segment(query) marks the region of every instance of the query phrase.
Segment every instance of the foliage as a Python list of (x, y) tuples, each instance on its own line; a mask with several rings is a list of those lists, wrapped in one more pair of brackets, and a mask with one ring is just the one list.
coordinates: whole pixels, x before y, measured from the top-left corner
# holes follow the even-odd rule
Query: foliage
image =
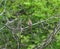
[[(20, 24), (21, 22), (20, 26), (22, 26), (24, 28), (28, 26), (28, 28), (27, 28), (21, 32), (21, 30), (15, 30), (16, 36), (18, 37), (20, 44), (20, 49), (32, 49), (38, 45), (40, 45), (42, 41), (43, 42), (48, 36), (48, 34), (52, 33), (54, 29), (58, 24), (60, 17), (59, 18), (60, 14), (59, 16), (60, 12), (60, 0), (0, 0), (0, 13), (2, 13), (0, 16), (0, 28), (3, 28), (1, 27), (5, 26), (1, 31), (0, 29), (0, 45), (4, 47), (8, 47), (6, 48), (9, 49), (19, 49), (17, 48), (18, 46), (16, 43), (17, 38), (16, 41), (13, 37), (12, 30), (10, 30), (7, 26), (6, 28), (5, 23), (6, 25), (7, 21), (12, 21), (16, 19), (16, 18), (19, 19), (8, 25), (9, 26), (15, 28), (16, 28), (16, 27), (19, 22), (20, 21), (21, 21)], [(60, 39), (60, 31), (55, 35), (54, 40), (44, 49), (60, 49), (60, 41), (59, 43)], [(32, 25), (32, 30), (30, 27), (29, 29), (28, 20), (29, 18), (32, 22), (32, 24), (33, 24), (38, 23), (36, 25)], [(42, 20), (48, 20), (46, 21), (45, 21)], [(40, 23), (37, 22), (40, 22), (42, 23)], [(43, 22), (41, 22), (41, 21), (43, 21)], [(7, 46), (6, 45), (7, 42)], [(52, 19), (49, 19), (50, 18)]]

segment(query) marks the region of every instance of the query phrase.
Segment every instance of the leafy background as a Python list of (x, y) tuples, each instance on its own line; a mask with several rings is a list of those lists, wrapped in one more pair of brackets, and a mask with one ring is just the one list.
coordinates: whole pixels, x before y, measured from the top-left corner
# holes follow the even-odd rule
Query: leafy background
[[(41, 42), (47, 38), (48, 34), (52, 33), (52, 32), (54, 28), (58, 23), (60, 18), (59, 19), (60, 15), (59, 16), (60, 13), (60, 0), (0, 0), (0, 13), (2, 13), (5, 9), (5, 12), (1, 15), (0, 16), (0, 28), (1, 28), (6, 24), (7, 20), (7, 18), (11, 21), (15, 19), (19, 16), (19, 18), (22, 22), (22, 26), (25, 27), (29, 25), (27, 25), (28, 19), (31, 19), (32, 23), (34, 24), (40, 21), (47, 20), (47, 21), (45, 21), (36, 25), (34, 25), (32, 26), (32, 30), (31, 30), (27, 28), (22, 34), (21, 31), (17, 31), (16, 35), (18, 36), (19, 40), (19, 42), (23, 45), (21, 45), (20, 49), (32, 49), (36, 46), (40, 44), (41, 44)], [(17, 49), (16, 41), (13, 39), (12, 31), (6, 27), (1, 30), (0, 31), (0, 46), (6, 47), (5, 46), (8, 48), (6, 49)], [(60, 49), (60, 31), (57, 31), (59, 32), (55, 35), (54, 40), (44, 49)], [(16, 25), (18, 21), (15, 21), (13, 25), (12, 23), (12, 26), (16, 27)], [(54, 17), (55, 18), (51, 19), (48, 18), (52, 17), (53, 15)], [(7, 46), (6, 45), (6, 43), (8, 43)], [(57, 14), (58, 16), (56, 16)], [(47, 18), (48, 19), (49, 19), (48, 21)], [(23, 14), (20, 14), (21, 13)]]

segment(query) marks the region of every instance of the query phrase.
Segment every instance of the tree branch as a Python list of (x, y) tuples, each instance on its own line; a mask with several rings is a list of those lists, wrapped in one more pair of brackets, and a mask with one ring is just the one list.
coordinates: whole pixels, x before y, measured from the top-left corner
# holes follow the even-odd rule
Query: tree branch
[(53, 32), (49, 35), (45, 41), (41, 43), (43, 44), (39, 45), (33, 49), (39, 49), (37, 48), (42, 49), (43, 49), (51, 42), (52, 42), (53, 39), (56, 34), (60, 28), (60, 21), (58, 25), (58, 26), (54, 28)]

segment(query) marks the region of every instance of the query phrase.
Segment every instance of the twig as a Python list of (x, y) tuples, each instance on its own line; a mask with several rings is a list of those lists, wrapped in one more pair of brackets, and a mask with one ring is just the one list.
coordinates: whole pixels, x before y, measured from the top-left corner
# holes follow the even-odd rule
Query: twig
[[(43, 22), (48, 21), (50, 19), (57, 18), (57, 16), (53, 16), (45, 20), (39, 21), (36, 23), (32, 24), (32, 26), (36, 25)], [(17, 20), (19, 20), (17, 18), (7, 23), (6, 26), (11, 29), (13, 29), (15, 28), (12, 28), (8, 26), (7, 25), (16, 21)], [(26, 29), (30, 27), (28, 26), (27, 26), (22, 29)], [(60, 18), (59, 16), (58, 18)], [(15, 30), (16, 30), (17, 29), (15, 29)]]
[(5, 8), (0, 14), (0, 16), (4, 14), (5, 10)]
[(4, 1), (4, 5), (4, 9), (0, 14), (0, 16), (4, 14), (5, 11), (6, 13), (6, 4), (7, 0), (5, 0), (5, 1), (3, 0), (1, 1), (3, 2)]
[[(13, 29), (15, 28), (11, 28), (11, 27), (7, 25), (10, 24), (16, 21), (17, 20), (19, 20), (17, 18), (11, 21), (9, 21), (4, 25), (6, 26), (3, 26), (0, 30), (0, 32), (3, 28), (7, 27), (9, 29)], [(39, 21), (36, 23), (32, 24), (32, 26), (36, 25), (43, 22), (50, 20), (48, 19), (58, 18), (56, 16), (53, 16), (45, 20)], [(21, 29), (26, 29), (30, 27), (28, 26), (27, 26), (24, 28)], [(59, 18), (60, 18), (59, 16), (58, 19)], [(17, 29), (15, 29), (15, 30), (16, 30)]]
[[(52, 17), (46, 20), (41, 21), (33, 24), (34, 25), (36, 25), (42, 22), (44, 22), (52, 18), (56, 18), (57, 17)], [(8, 23), (4, 24), (7, 25), (14, 22), (14, 21), (18, 19), (16, 17), (16, 19)], [(46, 43), (45, 41), (41, 47), (43, 47), (43, 45), (44, 45), (49, 42), (47, 40)], [(3, 26), (0, 30), (0, 31), (6, 27), (7, 26)], [(0, 49), (2, 46), (4, 45), (0, 45)], [(52, 41), (50, 39), (52, 38), (51, 36), (49, 40)], [(28, 26), (26, 27), (25, 28), (25, 29), (29, 27)], [(7, 46), (8, 43), (10, 42), (6, 43)], [(59, 25), (58, 30), (60, 27)], [(39, 45), (38, 47), (40, 47)], [(23, 29), (23, 28), (22, 27), (22, 29)], [(57, 30), (56, 29), (56, 31), (57, 31)], [(55, 33), (56, 35), (56, 32)]]
[(17, 49), (21, 48), (20, 47), (20, 44), (18, 36), (16, 35), (16, 31), (14, 30), (12, 30), (12, 34), (14, 39), (17, 43)]
[(6, 27), (4, 25), (1, 29), (0, 27), (0, 31)]
[(53, 38), (56, 34), (60, 28), (60, 21), (58, 25), (56, 28), (55, 27), (53, 31), (43, 43), (42, 41), (42, 44), (34, 48), (35, 49), (39, 49), (37, 48), (41, 49), (44, 49), (53, 39)]

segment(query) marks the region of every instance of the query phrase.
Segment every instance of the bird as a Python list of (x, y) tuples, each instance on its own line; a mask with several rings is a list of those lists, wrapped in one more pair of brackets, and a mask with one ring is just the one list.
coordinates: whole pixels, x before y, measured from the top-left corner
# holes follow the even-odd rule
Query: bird
[(30, 18), (28, 18), (28, 25), (31, 30), (32, 28), (32, 22)]

